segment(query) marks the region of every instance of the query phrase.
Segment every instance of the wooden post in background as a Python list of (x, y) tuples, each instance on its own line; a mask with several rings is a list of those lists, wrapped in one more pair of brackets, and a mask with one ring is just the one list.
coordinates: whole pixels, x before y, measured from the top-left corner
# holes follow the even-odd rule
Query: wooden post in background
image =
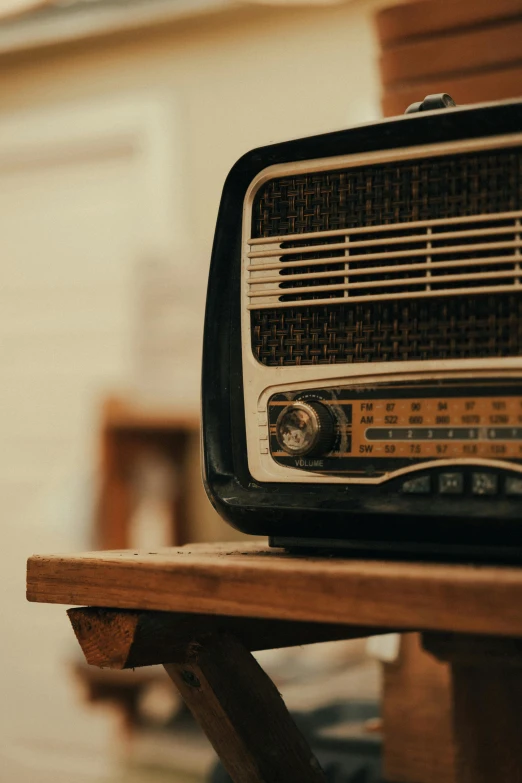
[(522, 783), (522, 639), (515, 639), (447, 633), (443, 634), (425, 634), (423, 638), (425, 648), (440, 660), (450, 664), (451, 668), (457, 779), (459, 783)]
[(418, 0), (385, 8), (378, 13), (376, 18), (381, 50), (382, 102), (384, 115), (402, 114), (410, 103), (422, 100), (427, 94), (448, 92), (458, 104), (500, 100), (522, 96), (522, 60), (520, 55), (522, 35), (522, 0)]
[(384, 749), (384, 775), (386, 780), (392, 783), (456, 783), (452, 719), (452, 708), (450, 670), (448, 664), (437, 660), (422, 648), (419, 634), (402, 634), (400, 653), (397, 661), (383, 664), (383, 728), (385, 740)]

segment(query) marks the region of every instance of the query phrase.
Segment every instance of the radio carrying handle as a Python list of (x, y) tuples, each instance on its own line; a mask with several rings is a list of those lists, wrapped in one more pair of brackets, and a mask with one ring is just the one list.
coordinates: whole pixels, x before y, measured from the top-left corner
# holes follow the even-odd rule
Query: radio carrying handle
[(445, 93), (440, 93), (438, 94), (431, 94), (425, 97), (423, 101), (413, 103), (406, 109), (405, 114), (408, 114), (420, 112), (455, 107), (457, 105), (450, 95)]

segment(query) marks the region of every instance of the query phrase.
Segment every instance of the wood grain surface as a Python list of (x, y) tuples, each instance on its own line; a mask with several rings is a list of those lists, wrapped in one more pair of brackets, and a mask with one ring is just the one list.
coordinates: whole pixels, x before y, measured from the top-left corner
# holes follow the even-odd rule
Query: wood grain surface
[(424, 646), (442, 660), (451, 663), (451, 672), (455, 746), (456, 750), (456, 778), (459, 783), (494, 783), (522, 781), (522, 749), (521, 734), (522, 712), (522, 642), (518, 639), (504, 639), (453, 634), (430, 634), (424, 636)]
[(404, 39), (430, 37), (435, 34), (457, 29), (468, 30), (503, 20), (507, 20), (522, 15), (522, 0), (461, 0), (419, 0), (418, 2), (400, 3), (380, 10), (376, 16), (378, 30), (382, 45), (386, 47), (392, 46)]
[(385, 116), (402, 114), (411, 103), (422, 100), (428, 94), (448, 92), (458, 105), (516, 98), (522, 94), (522, 58), (520, 44), (522, 25), (522, 0), (421, 0), (417, 2), (401, 2), (392, 7), (382, 9), (375, 15), (381, 50), (382, 104)]
[(192, 545), (153, 552), (117, 551), (67, 555), (43, 555), (31, 557), (28, 562), (27, 596), (30, 601), (64, 604), (297, 620), (399, 629), (446, 630), (483, 634), (522, 636), (522, 568), (510, 567), (367, 561), (336, 558), (292, 556), (256, 543), (236, 544)]
[(113, 669), (126, 669), (164, 663), (174, 660), (186, 645), (211, 633), (228, 633), (234, 635), (249, 650), (261, 650), (368, 636), (370, 629), (372, 634), (378, 634), (380, 629), (357, 628), (344, 625), (235, 617), (167, 612), (116, 610), (89, 607), (69, 609), (67, 613), (78, 641), (89, 665)]
[(434, 36), (427, 40), (412, 40), (391, 49), (383, 51), (381, 58), (382, 81), (386, 88), (399, 83), (411, 84), (426, 81), (431, 78), (442, 80), (446, 78), (451, 79), (462, 74), (487, 70), (501, 70), (521, 62), (522, 17), (504, 26), (488, 28), (481, 28), (462, 33), (447, 34), (443, 40)]
[(290, 716), (276, 687), (243, 645), (234, 637), (219, 633), (209, 635), (206, 639), (188, 646), (178, 660), (164, 667), (178, 689), (187, 705), (213, 745), (234, 783), (326, 783), (326, 779), (311, 750)]
[(398, 660), (383, 664), (383, 688), (382, 715), (385, 741), (383, 749), (384, 776), (387, 781), (398, 781), (405, 783), (458, 783), (455, 771), (455, 751), (453, 739), (453, 714), (450, 666), (440, 661), (423, 649), (418, 634), (403, 634)]

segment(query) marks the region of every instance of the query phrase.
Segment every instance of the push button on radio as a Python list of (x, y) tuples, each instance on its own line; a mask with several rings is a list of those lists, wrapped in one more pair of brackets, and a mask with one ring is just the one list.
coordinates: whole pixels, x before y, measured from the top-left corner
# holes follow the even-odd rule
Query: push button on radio
[(505, 491), (507, 496), (515, 496), (522, 497), (522, 478), (514, 477), (507, 477), (505, 481)]
[(462, 494), (464, 489), (463, 475), (460, 473), (453, 472), (451, 473), (443, 473), (439, 475), (439, 494)]
[(472, 473), (472, 493), (475, 495), (496, 495), (498, 491), (498, 476), (492, 473)]
[(285, 407), (280, 414), (276, 423), (276, 437), (281, 449), (292, 456), (321, 455), (331, 451), (334, 445), (336, 434), (333, 418), (326, 406), (318, 402), (312, 402), (296, 401)]
[(429, 475), (406, 480), (402, 485), (402, 492), (408, 494), (429, 494), (431, 491), (431, 480)]

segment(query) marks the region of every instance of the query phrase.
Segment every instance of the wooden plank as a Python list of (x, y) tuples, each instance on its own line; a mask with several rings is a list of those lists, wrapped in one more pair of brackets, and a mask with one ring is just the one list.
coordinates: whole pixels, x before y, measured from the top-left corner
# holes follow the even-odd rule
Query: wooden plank
[(386, 116), (393, 116), (402, 114), (411, 103), (421, 100), (427, 95), (435, 93), (446, 92), (450, 94), (458, 104), (478, 103), (520, 97), (522, 93), (522, 64), (509, 68), (459, 77), (440, 77), (405, 85), (390, 88), (384, 92), (382, 101), (383, 111)]
[(425, 646), (436, 655), (451, 663), (452, 673), (454, 726), (456, 746), (457, 776), (459, 783), (490, 783), (494, 781), (522, 781), (522, 642), (518, 640), (456, 636), (452, 634), (438, 639), (435, 634), (425, 637)]
[[(269, 649), (368, 636), (370, 629), (321, 623), (292, 622), (281, 620), (273, 620), (147, 611), (114, 610), (99, 608), (80, 608), (67, 611), (76, 636), (88, 663), (95, 666), (114, 669), (126, 669), (157, 664), (163, 664), (175, 658), (179, 650), (192, 641), (211, 633), (227, 632), (233, 634), (249, 650)], [(371, 635), (381, 633), (381, 629), (371, 629)]]
[(386, 740), (383, 750), (384, 775), (386, 780), (405, 783), (456, 783), (450, 670), (448, 665), (437, 660), (422, 648), (418, 634), (406, 634), (402, 637), (399, 660), (383, 664), (383, 693), (382, 708), (383, 730)]
[(521, 61), (522, 19), (505, 25), (469, 31), (459, 34), (448, 35), (443, 38), (433, 35), (428, 39), (420, 41), (409, 41), (400, 46), (384, 50), (381, 59), (381, 73), (383, 85), (388, 86), (404, 82), (410, 84), (430, 78), (461, 78), (475, 70), (510, 66)]
[(386, 47), (409, 38), (428, 37), (448, 30), (467, 29), (505, 19), (515, 18), (522, 14), (522, 0), (458, 0), (420, 0), (419, 2), (399, 3), (391, 7), (382, 9), (376, 16), (377, 27), (382, 46)]
[(447, 630), (503, 635), (522, 636), (522, 568), (472, 565), (386, 562), (289, 555), (254, 542), (242, 544), (190, 545), (178, 549), (170, 548), (151, 553), (131, 551), (97, 552), (87, 554), (34, 556), (28, 562), (27, 596), (30, 601), (120, 608), (132, 608), (334, 623), (401, 629)]
[(179, 660), (164, 667), (198, 722), (205, 732), (235, 783), (274, 783), (279, 780), (288, 783), (326, 783), (326, 779), (316, 759), (291, 718), (277, 689), (252, 656), (239, 641), (225, 634), (213, 634), (197, 644), (189, 645)]

